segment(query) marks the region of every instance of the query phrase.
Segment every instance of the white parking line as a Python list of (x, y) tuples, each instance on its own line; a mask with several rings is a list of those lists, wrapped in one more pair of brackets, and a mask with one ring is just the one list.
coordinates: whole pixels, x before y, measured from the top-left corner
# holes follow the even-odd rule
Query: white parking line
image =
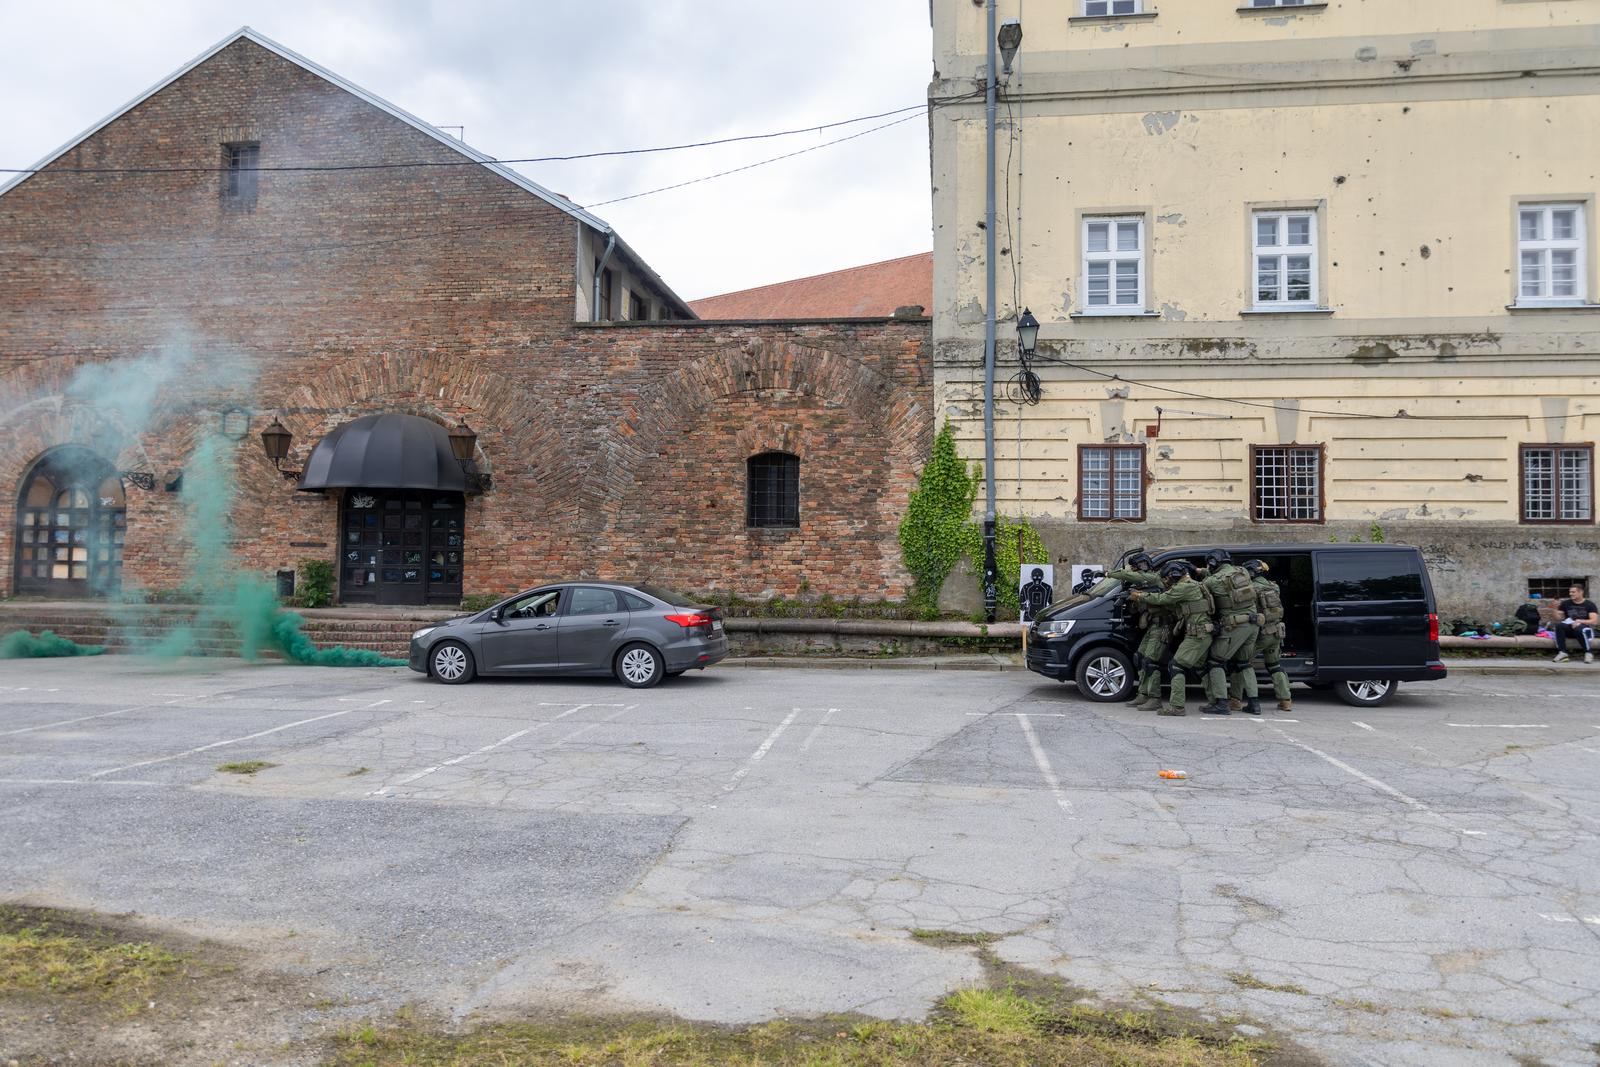
[(170, 705), (189, 698), (184, 696), (158, 704), (148, 704), (125, 708), (115, 711), (85, 716), (1, 732), (0, 736), (10, 736), (108, 717), (126, 714), (131, 712)]
[(799, 713), (799, 709), (795, 709), (772, 731), (748, 760), (745, 766), (736, 771), (729, 782), (723, 788), (724, 793), (731, 792), (750, 772), (754, 767), (771, 749), (780, 736), (793, 722)]
[(1071, 818), (1075, 818), (1071, 801), (1066, 795), (1040, 743), (1027, 714), (1014, 713), (1024, 733), (1037, 766), (1044, 778), (1058, 805)]
[(1365, 730), (1376, 732), (1374, 727), (1361, 721), (1353, 721), (1354, 725)]
[(345, 710), (314, 717), (275, 727), (242, 737), (220, 741), (170, 755), (137, 762), (115, 768), (95, 772), (87, 776), (88, 779), (96, 779), (136, 768), (170, 761), (217, 748), (252, 740), (303, 725), (349, 714), (359, 710), (368, 710), (392, 702), (385, 698), (363, 708)]
[(1600, 915), (1579, 916), (1575, 915), (1538, 913), (1538, 917), (1547, 921), (1559, 923), (1578, 923), (1589, 925), (1600, 926)]
[(1545, 724), (1470, 724), (1452, 723), (1446, 722), (1446, 726), (1457, 728), (1517, 729), (1546, 729), (1551, 727)]
[(591, 723), (587, 724), (568, 734), (550, 746), (551, 749), (558, 748), (596, 729), (613, 721), (629, 711), (636, 709), (639, 705), (625, 705), (618, 710)]
[(81, 779), (44, 779), (0, 778), (0, 784), (11, 785), (119, 785), (142, 786), (157, 786), (165, 783), (142, 780), (120, 780), (88, 781)]
[(1312, 754), (1370, 786), (1439, 821), (1452, 831), (1467, 836), (1483, 836), (1486, 831), (1470, 830), (1459, 828), (1423, 802), (1352, 766), (1310, 745), (1300, 741), (1278, 728), (1272, 728), (1292, 744)]
[(808, 751), (814, 741), (822, 729), (839, 709), (835, 708), (828, 708), (825, 714), (807, 736), (800, 748), (801, 753)]
[[(542, 721), (468, 753), (449, 759), (368, 793), (367, 796), (390, 796), (392, 790), (407, 785), (449, 766), (453, 766), (475, 756), (481, 755), (507, 744), (539, 729), (546, 727), (579, 711), (596, 705), (585, 703), (570, 706), (568, 710), (549, 720)], [(542, 702), (539, 706), (562, 706)], [(614, 707), (618, 705), (604, 705)]]

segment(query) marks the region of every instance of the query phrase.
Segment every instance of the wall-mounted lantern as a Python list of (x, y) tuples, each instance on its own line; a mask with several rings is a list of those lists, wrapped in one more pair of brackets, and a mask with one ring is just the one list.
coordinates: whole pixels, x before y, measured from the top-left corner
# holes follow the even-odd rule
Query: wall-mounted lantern
[(467, 481), (469, 493), (477, 494), (489, 491), (491, 487), (491, 476), (478, 471), (474, 460), (477, 436), (462, 418), (448, 433), (452, 453), (461, 465)]
[(262, 432), (261, 437), (264, 450), (268, 458), (272, 460), (276, 469), (281, 473), (286, 480), (298, 480), (304, 472), (300, 470), (286, 470), (282, 465), (284, 459), (288, 456), (293, 437), (292, 433), (275, 417), (273, 422)]

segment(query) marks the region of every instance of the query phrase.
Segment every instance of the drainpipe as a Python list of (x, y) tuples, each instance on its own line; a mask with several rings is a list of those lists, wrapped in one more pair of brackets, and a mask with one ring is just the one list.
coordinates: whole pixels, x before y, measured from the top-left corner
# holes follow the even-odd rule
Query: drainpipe
[(591, 322), (600, 322), (599, 308), (598, 304), (599, 300), (602, 275), (607, 266), (616, 244), (616, 236), (614, 231), (609, 231), (608, 240), (601, 258), (595, 270), (593, 280), (591, 306)]
[(996, 553), (996, 511), (994, 396), (996, 367), (997, 297), (996, 230), (996, 173), (997, 75), (996, 67), (997, 27), (996, 0), (987, 0), (986, 125), (986, 195), (985, 218), (986, 250), (986, 281), (984, 357), (984, 406), (986, 507), (983, 528), (984, 551), (983, 578), (985, 617), (991, 624), (996, 618), (997, 592)]

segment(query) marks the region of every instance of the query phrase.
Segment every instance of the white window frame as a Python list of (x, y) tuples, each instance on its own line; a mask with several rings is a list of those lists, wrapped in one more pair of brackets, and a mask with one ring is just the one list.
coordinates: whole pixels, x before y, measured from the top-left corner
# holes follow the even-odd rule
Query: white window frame
[(1288, 7), (1321, 6), (1322, 0), (1241, 0), (1241, 6), (1251, 9), (1264, 9)]
[[(1319, 233), (1320, 221), (1318, 209), (1314, 207), (1289, 209), (1255, 210), (1251, 216), (1251, 239), (1250, 282), (1251, 308), (1256, 311), (1317, 309), (1321, 307), (1321, 293)], [(1304, 299), (1289, 299), (1289, 259), (1301, 256), (1309, 259), (1309, 296)], [(1279, 299), (1262, 300), (1262, 259), (1275, 258), (1276, 288)], [(1289, 219), (1305, 217), (1308, 222), (1306, 243), (1289, 244)], [(1265, 245), (1261, 243), (1261, 224), (1270, 220), (1275, 226), (1275, 244)]]
[(1144, 0), (1082, 0), (1081, 9), (1082, 17), (1111, 17), (1144, 14)]
[[(1080, 315), (1144, 315), (1148, 309), (1148, 280), (1147, 276), (1148, 232), (1145, 216), (1141, 214), (1084, 215), (1080, 234), (1082, 245)], [(1137, 266), (1137, 297), (1134, 303), (1117, 302), (1119, 266), (1131, 262)], [(1094, 264), (1107, 264), (1107, 304), (1091, 303), (1091, 271)], [(1090, 229), (1098, 225), (1108, 225), (1107, 250), (1091, 251)], [(1137, 249), (1117, 249), (1122, 225), (1136, 226)]]
[[(1523, 202), (1518, 204), (1516, 217), (1517, 253), (1514, 268), (1517, 289), (1516, 306), (1527, 307), (1583, 306), (1588, 301), (1588, 238), (1586, 204), (1579, 202)], [(1553, 269), (1556, 255), (1573, 252), (1574, 266), (1573, 290), (1571, 294), (1555, 295)], [(1554, 232), (1556, 212), (1573, 212), (1572, 237), (1556, 239)], [(1528, 295), (1527, 259), (1530, 255), (1538, 258), (1537, 294)], [(1536, 221), (1536, 236), (1526, 237), (1525, 224), (1530, 216)]]

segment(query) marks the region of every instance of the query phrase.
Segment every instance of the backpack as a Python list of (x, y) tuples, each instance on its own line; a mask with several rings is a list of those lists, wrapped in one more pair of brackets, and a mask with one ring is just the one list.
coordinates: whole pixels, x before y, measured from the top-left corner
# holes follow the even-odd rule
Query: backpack
[(1267, 580), (1255, 585), (1258, 596), (1258, 606), (1265, 619), (1264, 627), (1272, 627), (1283, 621), (1284, 614), (1279, 586)]
[(1541, 619), (1538, 608), (1530, 603), (1524, 603), (1515, 610), (1514, 617), (1525, 624), (1527, 633), (1536, 633), (1540, 627)]
[(1255, 610), (1257, 602), (1256, 589), (1250, 574), (1239, 567), (1230, 564), (1215, 575), (1220, 581), (1221, 588), (1216, 594), (1217, 610), (1224, 614), (1251, 612)]

